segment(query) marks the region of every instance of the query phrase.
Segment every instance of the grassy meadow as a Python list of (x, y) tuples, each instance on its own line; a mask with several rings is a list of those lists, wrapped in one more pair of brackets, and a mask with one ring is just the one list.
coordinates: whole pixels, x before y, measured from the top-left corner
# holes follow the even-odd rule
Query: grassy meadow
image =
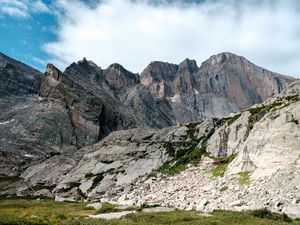
[(39, 200), (9, 198), (2, 198), (0, 201), (0, 225), (230, 225), (288, 225), (300, 224), (300, 221), (293, 221), (279, 214), (274, 214), (267, 211), (247, 212), (214, 211), (211, 216), (204, 216), (197, 212), (180, 211), (155, 213), (138, 213), (129, 215), (124, 218), (119, 220), (115, 219), (111, 220), (93, 219), (86, 218), (88, 215), (100, 213), (104, 213), (118, 211), (114, 206), (107, 204), (99, 211), (86, 207), (87, 203), (59, 203), (49, 199)]

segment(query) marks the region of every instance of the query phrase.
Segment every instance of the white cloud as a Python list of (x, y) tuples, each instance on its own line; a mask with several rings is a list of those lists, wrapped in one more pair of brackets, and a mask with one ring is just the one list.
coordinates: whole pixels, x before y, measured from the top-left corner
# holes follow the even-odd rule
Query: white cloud
[(28, 7), (26, 3), (24, 1), (20, 0), (13, 0), (15, 1), (9, 0), (0, 0), (0, 10), (1, 14), (5, 14), (14, 17), (25, 18), (29, 16), (28, 11)]
[(3, 15), (9, 16), (17, 18), (28, 18), (33, 13), (41, 13), (48, 12), (49, 10), (48, 6), (41, 0), (0, 0), (0, 16)]
[(49, 10), (48, 6), (42, 1), (41, 0), (37, 0), (33, 2), (32, 5), (34, 11), (37, 12), (48, 12)]
[(171, 4), (152, 5), (146, 0), (135, 1), (125, 0), (111, 0), (103, 1), (94, 7), (90, 7), (79, 1), (63, 0), (57, 0), (56, 6), (63, 12), (59, 17), (59, 27), (57, 31), (58, 38), (56, 42), (46, 44), (44, 48), (50, 54), (61, 69), (74, 61), (87, 57), (103, 67), (115, 62), (121, 63), (125, 67), (135, 72), (141, 72), (151, 60), (159, 60), (178, 63), (187, 57), (196, 59), (199, 64), (210, 56), (224, 51), (228, 51), (244, 56), (257, 64), (280, 73), (295, 75), (300, 75), (300, 26), (299, 0), (274, 0), (252, 1), (242, 0), (206, 1), (200, 4), (183, 5), (181, 0)]
[(4, 6), (0, 8), (1, 12), (10, 16), (16, 17), (20, 17), (25, 18), (29, 16), (29, 15), (26, 10), (23, 10), (19, 8), (10, 6)]

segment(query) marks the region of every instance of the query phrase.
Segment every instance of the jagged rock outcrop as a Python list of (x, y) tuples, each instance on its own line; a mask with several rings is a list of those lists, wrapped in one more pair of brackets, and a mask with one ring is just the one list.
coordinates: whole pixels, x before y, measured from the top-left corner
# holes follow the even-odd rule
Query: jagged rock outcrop
[[(103, 90), (104, 85), (98, 85), (97, 83), (89, 82), (91, 79), (96, 80), (102, 75), (102, 71), (97, 66), (91, 65), (84, 59), (77, 64), (73, 63), (64, 73), (61, 72), (52, 65), (48, 65), (44, 80), (43, 81), (40, 92), (40, 96), (44, 98), (58, 99), (64, 103), (69, 112), (76, 139), (76, 145), (78, 148), (95, 143), (107, 135), (112, 131), (126, 129), (136, 126), (138, 119), (128, 112), (131, 110), (125, 109), (118, 100), (113, 97), (113, 93)], [(86, 69), (88, 66), (89, 70)]]
[[(213, 119), (202, 123), (184, 125), (180, 125), (159, 130), (146, 129), (137, 129), (114, 132), (97, 144), (80, 149), (77, 153), (77, 160), (73, 157), (70, 163), (69, 154), (62, 154), (51, 158), (39, 164), (32, 166), (25, 171), (22, 176), (26, 185), (23, 193), (30, 193), (30, 189), (42, 184), (46, 187), (54, 187), (52, 195), (67, 196), (71, 196), (68, 192), (73, 188), (79, 190), (81, 194), (80, 198), (100, 199), (104, 197), (111, 198), (121, 191), (126, 190), (133, 184), (141, 178), (150, 174), (153, 170), (157, 170), (165, 163), (173, 158), (178, 158), (187, 152), (191, 152), (197, 147), (199, 139), (210, 134), (216, 127), (222, 125), (222, 120)], [(62, 163), (65, 157), (67, 163)], [(50, 172), (48, 168), (52, 168)]]
[(168, 177), (160, 176), (156, 180), (141, 182), (135, 185), (127, 195), (134, 204), (157, 204), (165, 206), (172, 206), (180, 209), (205, 211), (209, 212), (215, 209), (236, 210), (243, 210), (256, 209), (265, 207), (277, 212), (284, 212), (293, 217), (300, 217), (300, 184), (298, 178), (300, 174), (300, 152), (298, 147), (300, 143), (299, 133), (300, 129), (299, 125), (300, 89), (300, 82), (296, 82), (281, 94), (230, 118), (214, 132), (207, 142), (206, 150), (210, 157), (203, 157), (198, 166), (190, 168), (180, 174)]
[[(159, 130), (147, 129), (136, 129), (113, 132), (99, 143), (81, 149), (73, 156), (64, 153), (48, 159), (40, 164), (28, 168), (22, 175), (23, 181), (19, 183), (17, 193), (21, 195), (30, 194), (34, 189), (37, 196), (57, 196), (62, 199), (75, 200), (87, 199), (129, 205), (154, 204), (188, 210), (196, 210), (209, 212), (215, 209), (236, 210), (246, 210), (266, 207), (277, 212), (285, 212), (294, 217), (300, 216), (294, 211), (300, 207), (299, 177), (300, 173), (299, 131), (300, 81), (281, 94), (232, 117), (224, 119), (209, 119), (201, 122), (170, 127)], [(178, 174), (172, 175), (175, 170), (184, 170)], [(187, 170), (183, 168), (188, 164)], [(61, 163), (66, 160), (66, 164)]]
[(253, 64), (244, 58), (230, 53), (222, 53), (211, 57), (200, 65), (199, 69), (194, 60), (187, 59), (178, 65), (159, 62), (153, 62), (141, 73), (141, 83), (149, 89), (155, 99), (166, 99), (174, 116), (173, 121), (184, 122), (196, 121), (208, 117), (222, 117), (227, 116), (233, 112), (238, 112), (264, 100), (281, 92), (293, 79), (272, 72), (257, 66)]
[(0, 99), (9, 95), (20, 95), (37, 94), (39, 89), (42, 78), (42, 73), (26, 65), (7, 56), (1, 53), (0, 54)]
[[(9, 85), (0, 86), (4, 97), (0, 97), (0, 102), (3, 112), (0, 116), (0, 184), (1, 194), (10, 194), (56, 197), (56, 199), (78, 201), (83, 199), (107, 201), (120, 204), (158, 204), (182, 209), (208, 211), (219, 208), (241, 210), (257, 207), (267, 207), (277, 211), (290, 211), (299, 208), (299, 150), (299, 104), (300, 83), (295, 83), (283, 92), (285, 87), (295, 79), (270, 72), (252, 64), (244, 58), (228, 53), (223, 53), (210, 58), (198, 68), (196, 62), (188, 59), (177, 65), (160, 62), (153, 62), (139, 75), (131, 73), (118, 64), (114, 64), (104, 70), (92, 62), (85, 59), (70, 65), (63, 73), (49, 63), (42, 82), (34, 76), (39, 76), (26, 67), (13, 63), (1, 67), (4, 80), (24, 81), (21, 86)], [(232, 117), (224, 118), (210, 118), (225, 116), (235, 112), (239, 113)], [(262, 103), (264, 99), (282, 92), (282, 93)], [(174, 124), (199, 120), (197, 123)], [(260, 103), (247, 110), (244, 109), (256, 103)], [(178, 175), (169, 175), (181, 171)], [(279, 186), (279, 181), (285, 184)]]

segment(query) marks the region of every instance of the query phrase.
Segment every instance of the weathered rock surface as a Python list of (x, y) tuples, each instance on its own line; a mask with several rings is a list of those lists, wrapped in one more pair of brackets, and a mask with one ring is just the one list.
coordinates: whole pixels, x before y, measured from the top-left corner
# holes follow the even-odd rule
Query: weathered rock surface
[(120, 219), (125, 217), (126, 216), (130, 214), (136, 213), (136, 211), (122, 211), (122, 212), (106, 213), (102, 214), (92, 215), (88, 216), (91, 218), (102, 219), (108, 219), (106, 220), (113, 219)]
[(171, 120), (179, 122), (186, 122), (195, 121), (209, 117), (222, 117), (227, 116), (231, 113), (238, 112), (264, 100), (279, 93), (290, 83), (291, 79), (264, 69), (253, 64), (244, 58), (230, 53), (222, 53), (211, 57), (198, 68), (195, 61), (187, 59), (178, 65), (159, 62), (153, 62), (141, 73), (141, 83), (149, 89), (154, 98), (163, 102), (166, 101), (165, 108), (169, 107), (172, 112)]
[(37, 70), (26, 65), (7, 56), (1, 53), (0, 54), (0, 98), (10, 95), (20, 95), (37, 94), (38, 90), (39, 90), (42, 78), (42, 73)]
[[(168, 177), (160, 176), (150, 183), (144, 182), (135, 185), (129, 193), (137, 204), (155, 204), (174, 207), (180, 209), (210, 212), (215, 209), (236, 210), (251, 210), (265, 207), (277, 212), (284, 212), (293, 218), (300, 217), (299, 211), (300, 201), (300, 182), (298, 178), (300, 174), (300, 155), (299, 146), (300, 142), (299, 133), (300, 129), (298, 121), (300, 117), (299, 113), (300, 99), (300, 81), (290, 86), (286, 91), (274, 98), (270, 99), (262, 104), (254, 106), (241, 114), (228, 119), (227, 123), (218, 128), (207, 142), (206, 150), (211, 157), (204, 157), (198, 166), (190, 168), (180, 174)], [(213, 175), (216, 167), (219, 172), (220, 176)], [(226, 161), (230, 155), (233, 161)]]
[[(2, 111), (0, 115), (0, 156), (1, 194), (6, 195), (16, 194), (20, 196), (28, 195), (54, 197), (58, 201), (98, 200), (123, 205), (133, 205), (150, 204), (181, 209), (209, 212), (216, 209), (244, 210), (266, 207), (274, 211), (283, 211), (296, 218), (300, 201), (299, 180), (300, 170), (299, 135), (300, 103), (299, 99), (300, 83), (292, 84), (286, 91), (282, 90), (295, 79), (270, 72), (252, 64), (244, 58), (228, 53), (223, 53), (210, 58), (198, 67), (195, 61), (187, 60), (178, 65), (159, 62), (153, 62), (139, 75), (131, 73), (118, 64), (114, 64), (104, 70), (86, 59), (70, 65), (63, 73), (52, 65), (48, 65), (41, 84), (39, 72), (0, 54), (0, 70), (2, 82), (0, 86), (0, 104)], [(185, 170), (177, 175), (166, 175), (172, 170)], [(223, 119), (211, 118), (226, 116), (234, 112), (239, 113), (232, 117)], [(178, 124), (197, 120), (197, 123)], [(219, 177), (212, 176), (211, 169), (216, 173)], [(261, 103), (266, 98), (276, 96)]]
[[(46, 187), (53, 187), (52, 191), (54, 195), (68, 196), (67, 192), (73, 188), (77, 188), (80, 194), (76, 196), (81, 199), (86, 198), (91, 199), (112, 200), (120, 205), (132, 205), (137, 203), (131, 199), (132, 196), (126, 194), (133, 184), (160, 167), (167, 161), (188, 151), (195, 149), (201, 137), (209, 135), (216, 127), (222, 125), (222, 120), (211, 119), (201, 123), (197, 123), (192, 125), (180, 125), (159, 130), (143, 129), (136, 129), (114, 132), (98, 143), (78, 150), (74, 156), (65, 153), (48, 159), (40, 163), (30, 167), (21, 175), (24, 180), (24, 185), (19, 192), (24, 194), (28, 193), (37, 186), (42, 184)], [(117, 196), (119, 192), (124, 192), (124, 196)]]

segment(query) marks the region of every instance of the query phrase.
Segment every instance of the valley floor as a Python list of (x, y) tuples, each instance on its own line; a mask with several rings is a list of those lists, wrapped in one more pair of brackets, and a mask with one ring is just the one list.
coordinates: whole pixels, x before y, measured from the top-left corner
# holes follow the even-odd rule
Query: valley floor
[[(271, 225), (300, 224), (299, 220), (290, 221), (285, 217), (279, 214), (273, 214), (263, 210), (257, 211), (242, 212), (220, 211), (215, 211), (209, 216), (202, 215), (198, 212), (186, 211), (181, 211), (154, 213), (139, 213), (128, 215), (123, 219), (104, 220), (100, 219), (86, 219), (88, 215), (100, 213), (106, 213), (116, 211), (114, 206), (106, 204), (98, 211), (87, 207), (88, 203), (63, 203), (55, 202), (52, 200), (42, 200), (2, 198), (0, 201), (0, 225), (99, 225), (170, 225), (168, 224), (177, 225), (247, 225)], [(267, 218), (259, 218), (261, 217), (269, 217)]]

